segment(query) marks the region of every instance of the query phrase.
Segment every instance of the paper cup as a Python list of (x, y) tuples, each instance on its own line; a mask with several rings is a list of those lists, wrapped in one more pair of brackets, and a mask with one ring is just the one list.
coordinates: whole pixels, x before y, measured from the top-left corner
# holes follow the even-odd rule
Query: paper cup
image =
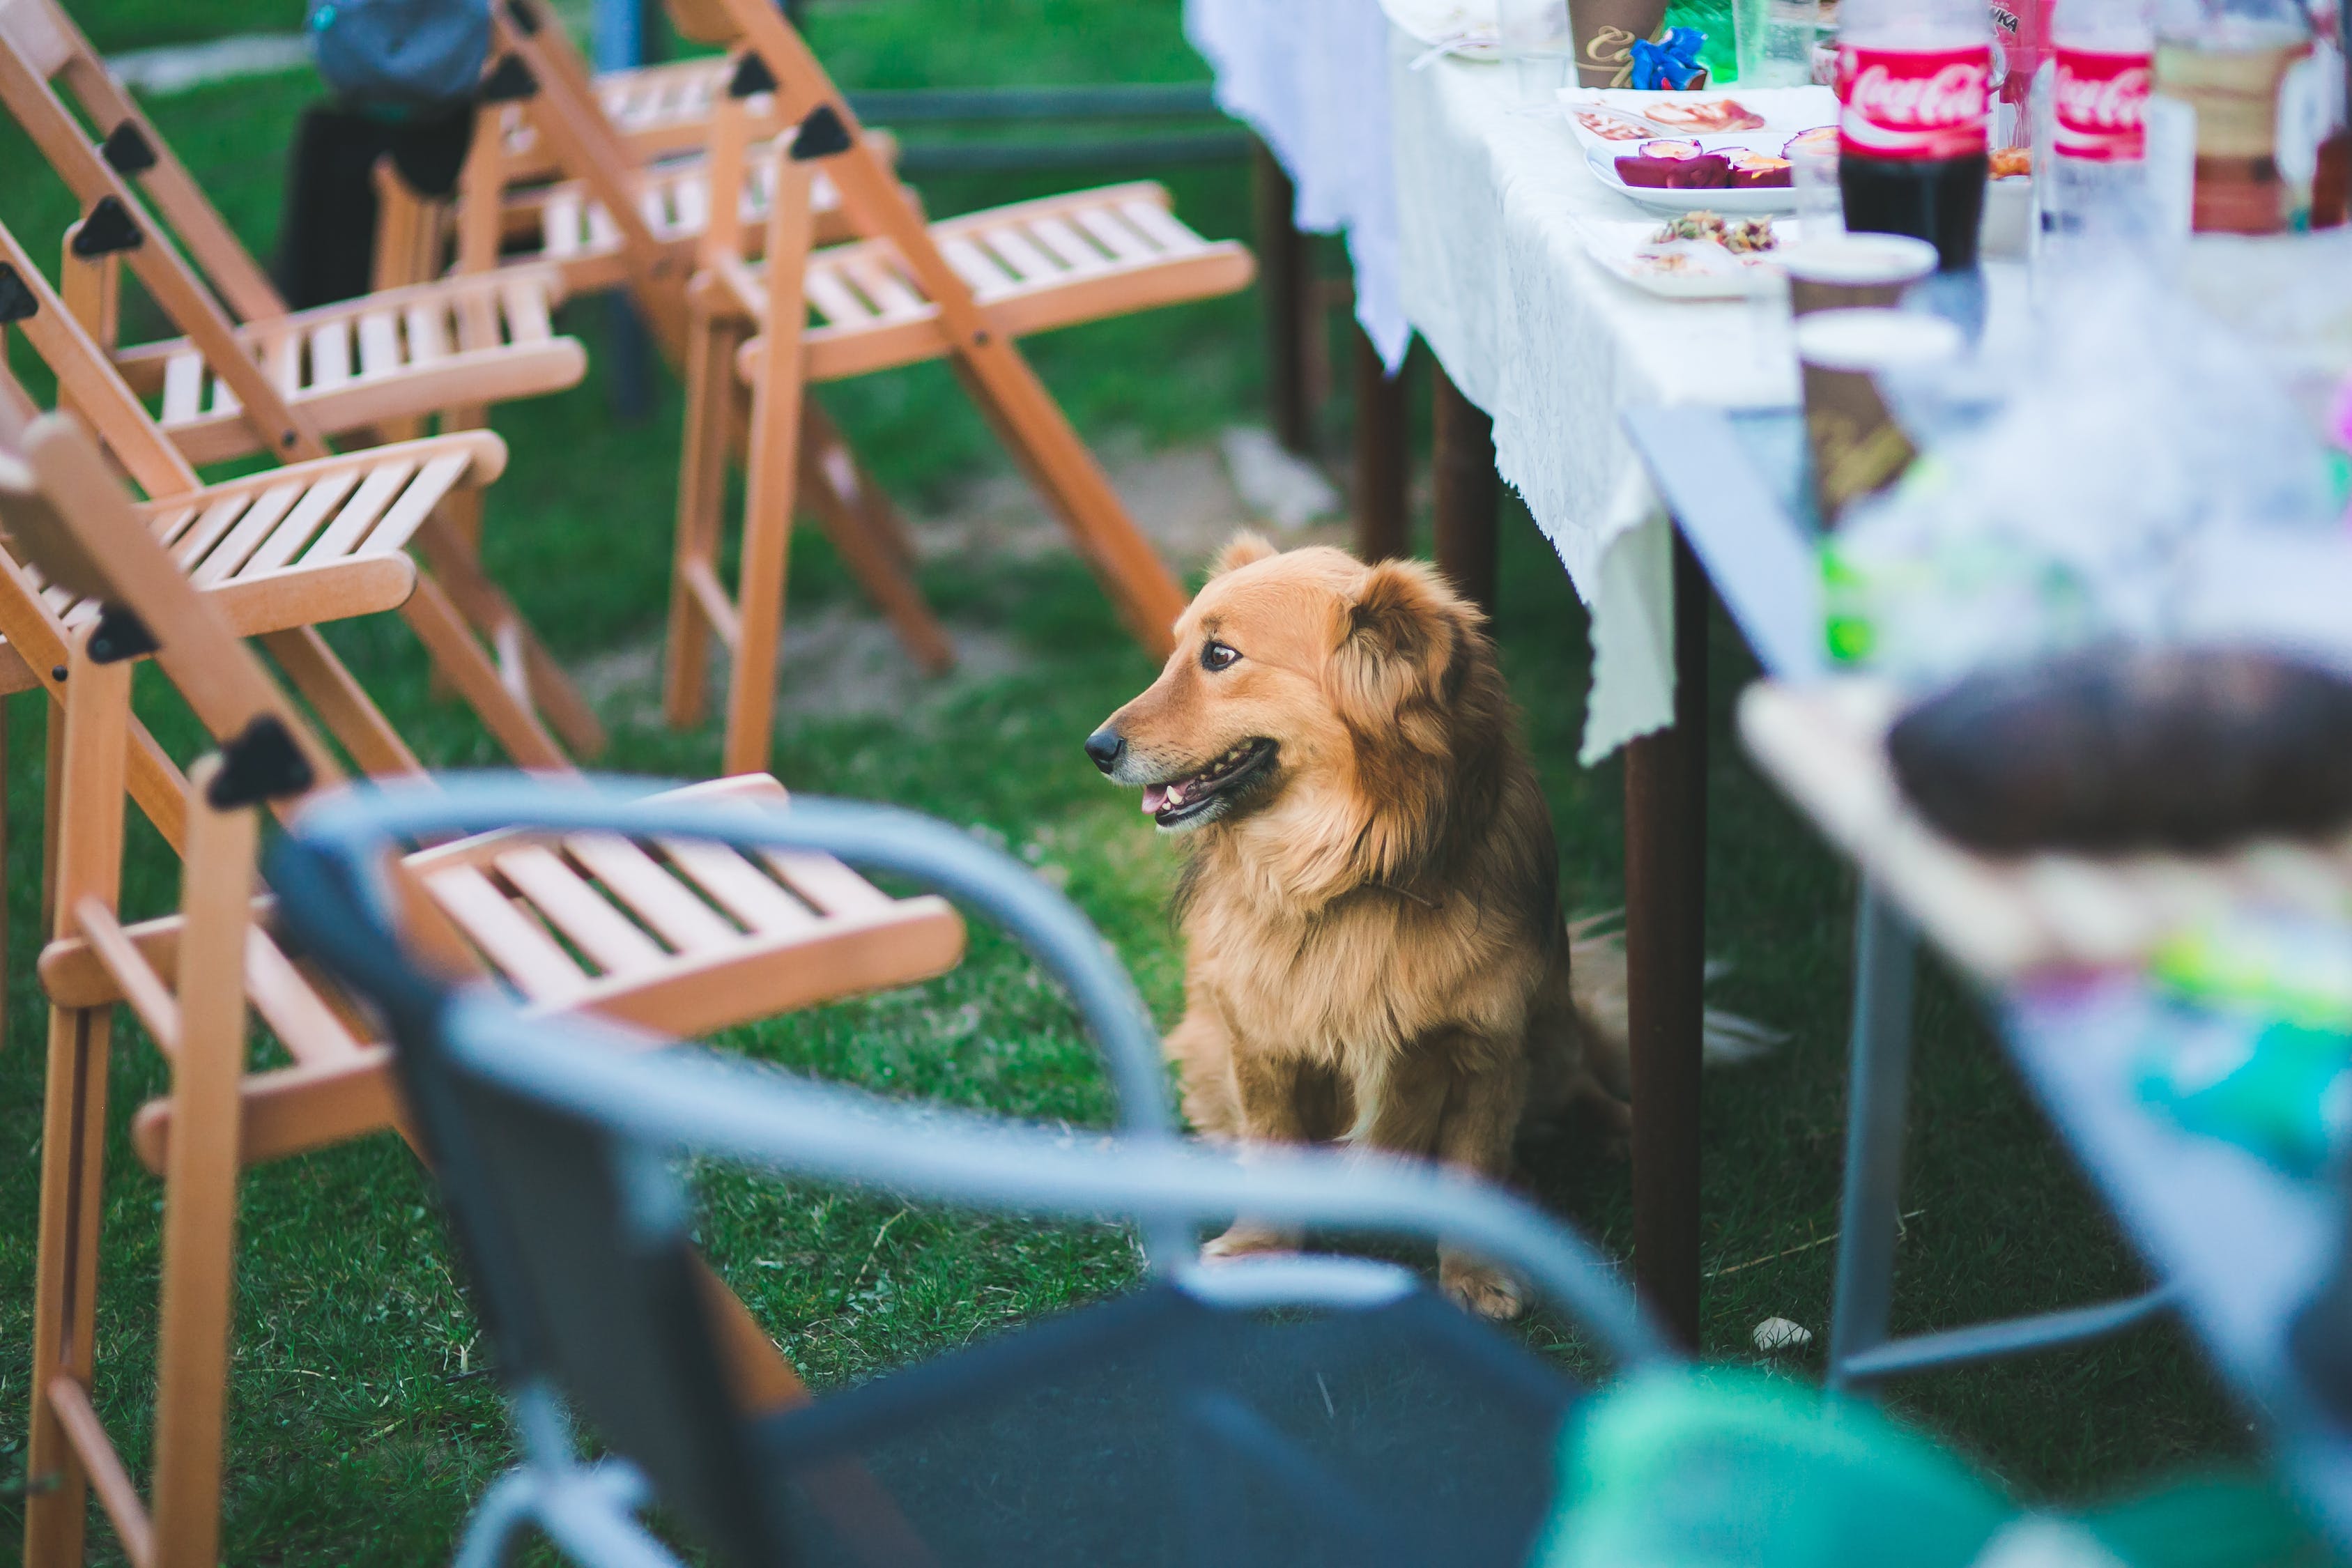
[(1940, 261), (1935, 246), (1912, 237), (1866, 232), (1851, 232), (1810, 236), (1787, 250), (1780, 258), (1790, 280), (1791, 312), (1800, 317), (1824, 310), (1894, 306), (1906, 288), (1935, 272)]
[(1800, 364), (1806, 429), (1817, 503), (1824, 522), (1832, 528), (1853, 502), (1889, 487), (1909, 465), (1916, 452), (1891, 414), (1876, 383), (1884, 374), (1918, 369), (1957, 358), (1964, 344), (1958, 327), (1938, 316), (1885, 309), (1839, 309), (1811, 312), (1796, 322), (1793, 334)]
[(1578, 86), (1590, 89), (1622, 88), (1630, 85), (1632, 47), (1636, 40), (1654, 39), (1664, 20), (1666, 0), (1569, 0)]

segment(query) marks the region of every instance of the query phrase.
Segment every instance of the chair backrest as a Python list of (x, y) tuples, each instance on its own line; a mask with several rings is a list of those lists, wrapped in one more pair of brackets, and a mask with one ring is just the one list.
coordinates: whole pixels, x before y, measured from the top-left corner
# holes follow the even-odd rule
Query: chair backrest
[[(262, 322), (286, 314), (283, 301), (150, 122), (139, 111), (55, 0), (0, 0), (0, 99), (89, 215), (109, 206), (108, 226), (138, 236), (121, 253), (167, 317), (201, 353), (211, 371), (234, 393), (264, 448), (285, 458), (323, 457), (330, 449), (312, 420), (296, 409), (236, 339), (236, 319)], [(58, 89), (61, 83), (103, 134), (94, 144)], [(142, 192), (170, 219), (168, 229), (150, 214)], [(183, 254), (174, 234), (196, 255), (202, 271)]]
[[(0, 0), (0, 47), (9, 48), (34, 80), (65, 89), (102, 134), (98, 155), (108, 169), (133, 180), (188, 246), (197, 264), (237, 318), (249, 322), (287, 313), (281, 297), (128, 93), (111, 78), (101, 58), (57, 0)], [(76, 194), (89, 205), (104, 194), (97, 185), (75, 184)], [(79, 158), (58, 166), (70, 184), (83, 177)], [(45, 137), (57, 130), (53, 115), (38, 115)], [(30, 114), (34, 106), (28, 100), (21, 112)]]
[(1131, 985), (1084, 917), (1018, 864), (945, 825), (887, 808), (803, 799), (782, 814), (628, 799), (619, 785), (555, 790), (518, 779), (478, 774), (428, 798), (405, 786), (316, 800), (272, 854), (270, 879), (310, 954), (383, 1015), (513, 1391), (557, 1388), (614, 1448), (651, 1475), (663, 1499), (738, 1563), (769, 1564), (789, 1560), (784, 1507), (718, 1375), (715, 1343), (686, 1266), (688, 1205), (673, 1160), (691, 1150), (824, 1179), (882, 1185), (905, 1197), (1070, 1216), (1142, 1219), (1162, 1268), (1181, 1268), (1192, 1224), (1247, 1208), (1282, 1220), (1445, 1235), (1477, 1246), (1566, 1300), (1621, 1359), (1643, 1362), (1664, 1352), (1638, 1307), (1582, 1245), (1520, 1203), (1455, 1175), (1301, 1152), (1240, 1166), (1228, 1156), (1186, 1147), (1165, 1131), (1090, 1150), (1062, 1134), (904, 1108), (698, 1056), (645, 1056), (643, 1039), (593, 1021), (535, 1022), (483, 988), (456, 989), (409, 960), (379, 878), (386, 857), (418, 835), (509, 827), (707, 838), (740, 848), (817, 848), (865, 868), (916, 876), (1000, 921), (1065, 983), (1116, 1063), (1135, 1063), (1135, 1092), (1160, 1095), (1153, 1027)]
[[(0, 496), (10, 538), (9, 555), (36, 567), (48, 583), (131, 615), (152, 644), (156, 661), (235, 765), (238, 754), (283, 768), (290, 752), (312, 784), (334, 783), (344, 777), (341, 767), (252, 652), (195, 589), (144, 523), (88, 433), (72, 417), (52, 415), (34, 420), (23, 432), (20, 445), (33, 484)], [(12, 588), (30, 588), (17, 572), (7, 578)], [(255, 746), (256, 728), (273, 732)]]
[(0, 225), (0, 298), (14, 300), (10, 320), (57, 380), (60, 403), (80, 414), (132, 479), (152, 500), (200, 488), (199, 475), (163, 432), (96, 342), (65, 303), (25, 247), (5, 225)]

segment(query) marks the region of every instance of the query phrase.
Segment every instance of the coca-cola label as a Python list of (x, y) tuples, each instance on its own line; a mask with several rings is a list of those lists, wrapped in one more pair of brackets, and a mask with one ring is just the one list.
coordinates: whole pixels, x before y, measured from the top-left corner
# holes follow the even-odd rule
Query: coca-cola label
[(1842, 100), (1841, 148), (1845, 154), (1895, 161), (1937, 161), (1986, 151), (1990, 45), (1981, 44), (1931, 49), (1900, 49), (1853, 43), (1841, 48), (1838, 75)]
[(2054, 88), (2054, 151), (2063, 155), (2090, 162), (2134, 162), (2145, 158), (2144, 109), (2151, 89), (2153, 58), (2147, 54), (2092, 51), (2061, 46), (2056, 52)]

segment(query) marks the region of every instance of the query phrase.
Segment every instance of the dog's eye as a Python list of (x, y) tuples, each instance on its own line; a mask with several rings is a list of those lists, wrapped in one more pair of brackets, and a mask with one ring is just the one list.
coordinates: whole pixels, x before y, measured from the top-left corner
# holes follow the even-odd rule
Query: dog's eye
[(1201, 657), (1202, 668), (1212, 671), (1222, 671), (1233, 664), (1241, 657), (1236, 649), (1220, 642), (1211, 641), (1204, 645)]

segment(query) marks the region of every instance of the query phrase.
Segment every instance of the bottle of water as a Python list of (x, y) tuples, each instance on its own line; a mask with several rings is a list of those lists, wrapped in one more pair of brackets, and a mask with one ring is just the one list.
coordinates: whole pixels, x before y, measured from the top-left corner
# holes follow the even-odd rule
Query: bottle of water
[(2039, 204), (2043, 257), (2146, 240), (2155, 223), (2146, 163), (2146, 108), (2153, 79), (2155, 36), (2150, 0), (2058, 0), (2053, 21), (2053, 50), (2034, 86)]

